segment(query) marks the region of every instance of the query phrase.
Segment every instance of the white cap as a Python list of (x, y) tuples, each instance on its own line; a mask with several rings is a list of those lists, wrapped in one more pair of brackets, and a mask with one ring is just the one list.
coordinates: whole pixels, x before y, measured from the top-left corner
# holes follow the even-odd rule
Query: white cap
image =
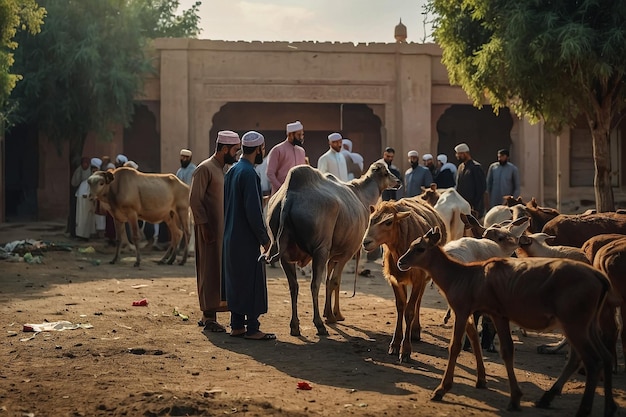
[(428, 154), (424, 154), (422, 158), (425, 161), (430, 160), (434, 159), (433, 158), (432, 154), (426, 153)]
[(447, 156), (444, 154), (440, 154), (437, 156), (437, 160), (441, 162), (442, 164), (446, 164), (448, 159), (447, 160)]
[(139, 167), (137, 163), (131, 160), (124, 163), (123, 167), (129, 167), (135, 169), (136, 171)]
[(351, 140), (346, 138), (343, 138), (342, 141), (342, 146), (345, 148), (347, 148), (348, 152), (352, 152), (352, 150), (353, 144)]
[(188, 149), (181, 149), (180, 154), (180, 156), (186, 156), (190, 157), (192, 156), (192, 152)]
[(225, 130), (223, 131), (219, 131), (218, 134), (217, 142), (221, 144), (230, 145), (235, 145), (240, 143), (240, 139), (238, 134), (235, 132), (229, 130)]
[(470, 152), (470, 150), (469, 146), (465, 143), (461, 143), (454, 147), (455, 152), (460, 153), (466, 152)]
[(99, 158), (92, 158), (90, 161), (90, 165), (99, 169), (100, 169), (102, 164), (102, 160)]
[(121, 154), (118, 154), (116, 158), (116, 163), (122, 165), (128, 161), (128, 159), (125, 155)]
[(298, 131), (303, 130), (303, 126), (301, 122), (299, 121), (294, 121), (296, 122), (288, 123), (286, 126), (286, 132), (289, 133)]
[(336, 133), (336, 132), (328, 135), (328, 140), (330, 144), (330, 142), (339, 141), (343, 139), (340, 133)]
[(264, 142), (264, 136), (261, 134), (255, 131), (250, 131), (245, 133), (242, 137), (242, 145), (248, 147), (256, 147), (262, 145)]
[(407, 153), (408, 158), (409, 157), (418, 157), (419, 155), (417, 151), (413, 150), (412, 150)]

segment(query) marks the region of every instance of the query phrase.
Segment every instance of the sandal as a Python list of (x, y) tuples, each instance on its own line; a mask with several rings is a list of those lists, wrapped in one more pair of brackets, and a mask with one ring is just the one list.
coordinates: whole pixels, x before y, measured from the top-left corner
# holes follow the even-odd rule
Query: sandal
[(204, 331), (220, 333), (222, 332), (226, 332), (226, 328), (220, 324), (216, 321), (205, 321), (204, 324)]
[(231, 330), (230, 334), (230, 337), (235, 337), (240, 338), (245, 337), (246, 333), (245, 327), (244, 329)]
[(245, 335), (244, 338), (250, 340), (274, 340), (276, 339), (276, 335), (272, 333), (264, 333), (260, 331), (252, 335)]

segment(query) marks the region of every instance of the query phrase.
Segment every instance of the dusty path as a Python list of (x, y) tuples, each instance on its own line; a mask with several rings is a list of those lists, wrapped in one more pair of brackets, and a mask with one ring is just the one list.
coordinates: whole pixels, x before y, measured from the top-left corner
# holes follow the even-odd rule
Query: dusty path
[[(451, 327), (441, 324), (446, 305), (436, 289), (427, 289), (422, 311), (423, 341), (415, 344), (411, 364), (398, 364), (396, 359), (386, 354), (395, 321), (395, 308), (391, 289), (383, 279), (378, 262), (365, 264), (374, 273), (372, 278), (359, 277), (356, 297), (351, 298), (353, 279), (348, 273), (343, 275), (342, 309), (347, 321), (329, 328), (329, 337), (317, 337), (312, 321), (309, 280), (301, 278), (299, 306), (302, 337), (289, 336), (290, 303), (287, 283), (281, 270), (268, 268), (270, 312), (261, 318), (262, 330), (276, 332), (278, 341), (262, 342), (232, 338), (225, 334), (204, 334), (196, 324), (198, 317), (193, 259), (185, 266), (161, 266), (154, 263), (163, 253), (146, 250), (141, 268), (133, 268), (134, 257), (127, 252), (120, 265), (108, 265), (114, 251), (102, 244), (80, 243), (63, 238), (59, 224), (29, 224), (20, 226), (0, 224), (0, 244), (26, 237), (76, 245), (72, 252), (45, 252), (42, 265), (0, 261), (0, 349), (4, 364), (0, 369), (0, 416), (96, 416), (269, 415), (296, 416), (305, 415), (414, 416), (519, 415), (504, 411), (508, 402), (508, 381), (499, 356), (487, 353), (488, 390), (474, 389), (474, 360), (470, 353), (462, 352), (452, 391), (439, 403), (429, 401), (430, 393), (438, 384), (445, 366)], [(572, 415), (578, 407), (585, 379), (579, 378), (569, 382), (551, 410), (532, 409), (532, 404), (553, 381), (564, 363), (565, 356), (543, 356), (535, 353), (536, 345), (559, 340), (556, 334), (539, 335), (532, 333), (524, 339), (515, 334), (517, 375), (525, 394), (522, 404), (526, 415), (553, 416)], [(92, 324), (93, 328), (54, 332), (31, 333), (22, 333), (22, 324), (61, 321)], [(615, 397), (622, 410), (626, 405), (626, 374), (614, 375)], [(604, 397), (599, 387), (594, 404), (594, 415), (601, 415)], [(81, 254), (76, 249), (92, 245), (97, 252), (93, 254)], [(132, 302), (146, 297), (150, 303), (145, 307), (132, 307)], [(298, 382), (308, 382), (313, 388), (307, 391), (297, 389)], [(191, 317), (187, 322), (172, 314), (174, 309)], [(228, 323), (228, 314), (221, 314), (220, 321)]]

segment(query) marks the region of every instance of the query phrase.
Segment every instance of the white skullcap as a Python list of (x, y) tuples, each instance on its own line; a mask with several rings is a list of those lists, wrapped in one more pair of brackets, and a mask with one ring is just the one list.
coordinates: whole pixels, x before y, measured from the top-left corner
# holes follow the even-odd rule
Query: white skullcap
[(460, 153), (466, 152), (470, 152), (470, 150), (469, 146), (465, 143), (461, 143), (454, 147), (455, 152)]
[(412, 150), (407, 153), (408, 158), (409, 157), (418, 157), (419, 155), (417, 151), (413, 150)]
[(223, 131), (219, 131), (218, 134), (217, 142), (221, 144), (230, 145), (240, 144), (240, 139), (238, 134), (235, 132), (229, 130), (225, 130)]
[(447, 156), (444, 154), (440, 154), (437, 156), (437, 160), (441, 162), (442, 164), (446, 164), (447, 162)]
[(301, 122), (299, 121), (294, 121), (296, 122), (288, 123), (286, 126), (286, 132), (289, 133), (298, 131), (303, 130), (303, 126)]
[(432, 154), (427, 154), (429, 153), (425, 154), (424, 154), (422, 158), (423, 158), (424, 161), (430, 160), (434, 159), (433, 158)]
[(342, 142), (342, 146), (345, 148), (347, 147), (348, 152), (352, 152), (353, 144), (351, 140), (346, 138), (343, 138)]
[(180, 154), (180, 156), (186, 156), (191, 157), (193, 152), (188, 149), (181, 149)]
[(341, 134), (335, 132), (328, 135), (328, 140), (329, 142), (338, 141), (343, 139), (341, 135)]
[(100, 169), (102, 164), (102, 160), (99, 158), (93, 158), (90, 160), (90, 164), (92, 167), (96, 167), (99, 169)]
[(137, 163), (131, 160), (124, 163), (123, 167), (129, 167), (135, 169), (136, 171), (139, 167)]
[(125, 155), (121, 154), (118, 154), (116, 158), (116, 163), (122, 165), (128, 161), (128, 159)]
[(248, 147), (256, 147), (262, 145), (264, 142), (264, 136), (261, 134), (255, 131), (249, 131), (242, 136), (242, 145)]

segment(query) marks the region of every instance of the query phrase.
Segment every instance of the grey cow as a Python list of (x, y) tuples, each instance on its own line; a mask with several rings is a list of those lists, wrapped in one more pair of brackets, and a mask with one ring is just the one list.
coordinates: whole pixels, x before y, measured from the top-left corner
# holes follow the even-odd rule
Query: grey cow
[[(340, 311), (338, 297), (342, 271), (345, 265), (360, 249), (360, 244), (368, 224), (369, 206), (376, 203), (385, 189), (401, 186), (399, 179), (390, 172), (384, 163), (375, 162), (363, 176), (346, 183), (340, 181), (330, 174), (324, 175), (318, 170), (306, 165), (297, 166), (290, 170), (284, 184), (271, 198), (268, 205), (268, 220), (273, 242), (270, 251), (273, 260), (278, 258), (287, 277), (291, 294), (292, 314), (290, 325), (290, 335), (300, 336), (297, 308), (298, 285), (295, 264), (305, 266), (312, 260), (312, 277), (311, 288), (314, 313), (313, 320), (319, 335), (328, 335), (327, 331), (319, 313), (318, 297), (322, 278), (326, 278), (326, 299), (324, 311), (328, 323), (344, 320)], [(335, 293), (334, 308), (331, 307), (333, 293)]]

